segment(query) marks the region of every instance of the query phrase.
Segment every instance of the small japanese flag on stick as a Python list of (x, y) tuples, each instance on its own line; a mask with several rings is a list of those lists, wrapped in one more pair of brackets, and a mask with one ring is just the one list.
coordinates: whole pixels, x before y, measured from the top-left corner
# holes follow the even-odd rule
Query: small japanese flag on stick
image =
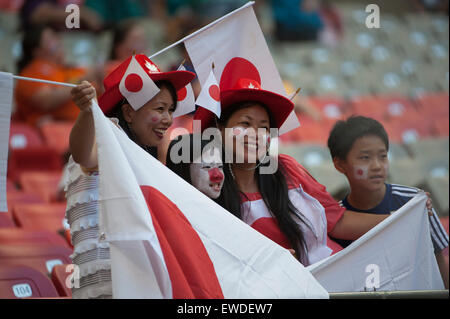
[(136, 60), (134, 54), (131, 59), (128, 67), (119, 85), (119, 89), (121, 93), (127, 100), (133, 108), (135, 110), (137, 110), (154, 97), (160, 90), (146, 72), (142, 68), (142, 67)]
[(220, 91), (219, 86), (213, 71), (214, 67), (213, 63), (211, 71), (205, 83), (203, 84), (202, 89), (196, 101), (196, 104), (206, 109), (207, 109), (215, 114), (220, 118), (221, 113), (220, 98)]
[[(195, 111), (195, 98), (193, 90), (191, 84), (188, 84), (177, 92), (177, 107), (174, 113), (173, 114), (173, 118), (175, 118), (192, 112)], [(186, 70), (182, 63), (178, 69), (178, 71), (186, 71)]]

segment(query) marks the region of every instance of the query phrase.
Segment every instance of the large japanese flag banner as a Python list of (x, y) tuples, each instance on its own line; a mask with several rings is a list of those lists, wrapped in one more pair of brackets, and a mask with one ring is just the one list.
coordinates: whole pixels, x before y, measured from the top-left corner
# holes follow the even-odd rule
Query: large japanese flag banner
[(308, 267), (316, 279), (330, 292), (357, 292), (367, 290), (393, 291), (408, 290), (425, 290), (444, 289), (443, 283), (434, 254), (429, 227), (429, 220), (426, 211), (426, 204), (427, 196), (422, 191), (401, 208), (342, 251)]
[(13, 88), (14, 86), (12, 74), (3, 72), (0, 72), (0, 212), (7, 212), (6, 188), (7, 182), (7, 167), (8, 155), (9, 141), (10, 123), (13, 94)]
[(113, 298), (328, 298), (328, 293), (314, 278), (287, 250), (276, 244), (225, 210), (175, 174), (129, 139), (124, 132), (104, 116), (97, 104), (92, 104), (98, 150), (100, 188), (99, 227), (103, 240), (109, 242), (112, 273)]
[[(207, 81), (213, 62), (215, 66), (214, 73), (220, 85), (220, 90), (232, 88), (238, 78), (249, 78), (259, 81), (262, 89), (267, 90), (286, 96), (287, 94), (256, 17), (251, 2), (232, 13), (228, 15), (213, 25), (187, 38), (184, 43), (200, 82), (202, 86)], [(283, 134), (299, 126), (298, 119), (293, 111), (280, 129), (279, 134)], [(227, 77), (222, 77), (222, 74), (227, 74)], [(227, 68), (227, 72), (223, 72)]]

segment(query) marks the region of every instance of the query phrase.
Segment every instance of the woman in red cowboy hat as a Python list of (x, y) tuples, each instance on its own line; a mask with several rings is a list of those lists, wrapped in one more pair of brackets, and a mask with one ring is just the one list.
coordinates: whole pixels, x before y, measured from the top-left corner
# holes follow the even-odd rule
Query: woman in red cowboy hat
[[(98, 163), (96, 147), (94, 123), (90, 106), (96, 90), (86, 81), (72, 89), (72, 98), (81, 110), (70, 136), (70, 150), (72, 155), (67, 166), (65, 188), (67, 200), (66, 217), (70, 226), (71, 238), (74, 249), (72, 260), (79, 267), (80, 275), (79, 285), (72, 288), (72, 298), (112, 298), (112, 290), (108, 243), (98, 233)], [(191, 72), (183, 71), (161, 72), (157, 66), (144, 55), (133, 55), (121, 64), (104, 79), (105, 91), (98, 100), (100, 108), (117, 123), (130, 138), (155, 157), (157, 147), (161, 142), (166, 131), (172, 123), (172, 115), (177, 105), (177, 92), (189, 83), (196, 76)]]
[[(291, 250), (304, 265), (312, 264), (328, 256), (334, 251), (343, 249), (328, 239), (328, 233), (337, 238), (351, 238), (356, 239), (385, 218), (379, 215), (360, 214), (346, 210), (337, 203), (321, 184), (316, 181), (304, 168), (291, 157), (283, 154), (272, 160), (277, 160), (278, 166), (271, 172), (266, 169), (268, 153), (267, 138), (273, 128), (279, 129), (295, 106), (290, 100), (278, 94), (261, 89), (260, 83), (253, 79), (239, 78), (231, 88), (221, 88), (220, 98), (221, 104), (221, 115), (218, 120), (214, 114), (204, 108), (198, 108), (193, 120), (200, 120), (202, 130), (215, 126), (220, 129), (225, 145), (225, 181), (218, 202), (226, 209), (260, 232), (284, 247)], [(256, 130), (267, 134), (255, 134)], [(227, 139), (233, 142), (227, 144)]]

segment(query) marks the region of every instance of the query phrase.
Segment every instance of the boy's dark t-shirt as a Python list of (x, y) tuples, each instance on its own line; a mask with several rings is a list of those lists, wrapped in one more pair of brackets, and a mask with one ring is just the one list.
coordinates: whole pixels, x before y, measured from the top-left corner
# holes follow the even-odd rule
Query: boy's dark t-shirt
[[(347, 199), (348, 195), (339, 203), (349, 210), (363, 213), (382, 214), (389, 214), (396, 211), (400, 208), (416, 195), (420, 191), (417, 188), (394, 184), (386, 184), (386, 192), (382, 201), (374, 208), (367, 210), (358, 209), (350, 205)], [(449, 238), (438, 217), (434, 209), (433, 210), (433, 215), (429, 217), (431, 237), (435, 253), (439, 252), (447, 247), (449, 243)], [(344, 248), (351, 244), (352, 240), (344, 240), (331, 238)]]

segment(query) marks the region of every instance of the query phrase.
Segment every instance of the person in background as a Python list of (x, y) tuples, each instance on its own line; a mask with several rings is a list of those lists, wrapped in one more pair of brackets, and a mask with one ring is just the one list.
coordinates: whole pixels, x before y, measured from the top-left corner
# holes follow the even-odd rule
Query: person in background
[(58, 30), (66, 30), (66, 19), (69, 14), (66, 10), (67, 5), (72, 4), (77, 5), (80, 10), (80, 28), (91, 31), (100, 31), (104, 26), (100, 16), (90, 9), (83, 5), (83, 0), (68, 1), (66, 0), (25, 0), (20, 11), (20, 16), (22, 24), (22, 28), (27, 31), (38, 25), (44, 24), (49, 25)]
[[(73, 298), (111, 298), (112, 294), (109, 244), (103, 241), (99, 233), (98, 221), (99, 215), (98, 208), (99, 172), (94, 122), (91, 106), (92, 100), (96, 95), (96, 91), (88, 82), (84, 81), (71, 91), (73, 100), (80, 109), (80, 113), (70, 135), (70, 150), (72, 155), (67, 166), (68, 172), (65, 183), (65, 188), (67, 200), (66, 217), (70, 227), (74, 249), (74, 253), (71, 257), (74, 263), (80, 267), (80, 287), (72, 289)], [(177, 91), (187, 85), (195, 76), (191, 72), (183, 71), (162, 72), (148, 57), (142, 54), (137, 54), (124, 61), (111, 73), (104, 79), (105, 91), (98, 100), (98, 104), (107, 117), (111, 117), (111, 125), (116, 125), (133, 141), (152, 156), (156, 157), (158, 148), (167, 130), (172, 124), (172, 116), (177, 106)], [(151, 78), (160, 90), (153, 98), (141, 100), (137, 105), (135, 100), (131, 102), (121, 93), (119, 86), (133, 57), (143, 72)], [(132, 76), (127, 82), (130, 86), (142, 84), (142, 78)], [(147, 88), (143, 88), (138, 94), (142, 94)], [(114, 161), (114, 157), (109, 160)]]
[(105, 76), (111, 72), (121, 63), (135, 52), (144, 52), (148, 51), (149, 47), (147, 39), (145, 35), (145, 31), (137, 20), (131, 19), (117, 24), (114, 28), (113, 33), (113, 37), (109, 59), (105, 66)]
[[(63, 47), (58, 34), (52, 28), (42, 25), (37, 26), (25, 33), (22, 43), (23, 51), (22, 56), (17, 65), (20, 76), (43, 79), (60, 82), (76, 83), (83, 79), (88, 79), (96, 82), (96, 74), (94, 69), (88, 72), (82, 68), (70, 67), (65, 64)], [(70, 88), (54, 85), (28, 81), (17, 81), (15, 92), (18, 119), (24, 121), (33, 126), (37, 126), (44, 121), (60, 120), (67, 121), (74, 121), (78, 114), (78, 109), (74, 103), (70, 100)]]
[[(194, 144), (194, 134), (184, 135), (180, 135), (170, 143), (167, 154), (166, 166), (200, 191), (212, 199), (217, 199), (220, 195), (224, 180), (221, 144), (215, 145), (213, 141), (201, 139), (200, 143), (199, 154), (194, 155), (195, 151)], [(188, 161), (175, 162), (175, 158), (183, 158), (183, 150), (189, 150), (189, 157), (184, 158)], [(174, 151), (178, 148), (178, 152)]]
[[(341, 202), (342, 206), (349, 210), (358, 212), (362, 215), (374, 214), (387, 216), (400, 208), (416, 195), (420, 191), (416, 188), (400, 185), (386, 183), (389, 164), (388, 156), (389, 144), (388, 136), (381, 123), (374, 119), (361, 116), (355, 116), (343, 121), (338, 121), (330, 133), (328, 141), (328, 146), (335, 166), (338, 171), (346, 176), (350, 185), (350, 192)], [(434, 209), (432, 209), (432, 213), (429, 217), (431, 237), (436, 258), (446, 289), (448, 289), (449, 269), (443, 254), (443, 250), (448, 247), (449, 239)], [(335, 239), (342, 247), (346, 247), (353, 241)]]

